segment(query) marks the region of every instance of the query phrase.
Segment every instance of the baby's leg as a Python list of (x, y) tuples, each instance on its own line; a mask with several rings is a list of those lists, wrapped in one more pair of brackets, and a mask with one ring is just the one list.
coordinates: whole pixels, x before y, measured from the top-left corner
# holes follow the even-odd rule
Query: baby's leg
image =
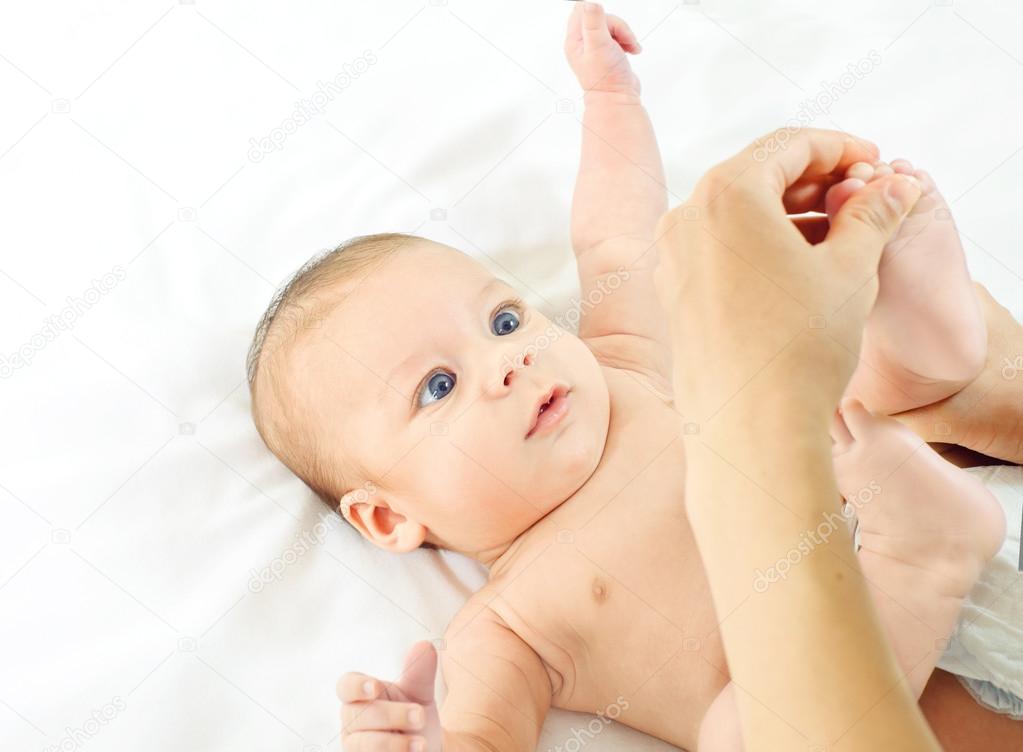
[(896, 159), (891, 166), (859, 163), (849, 168), (847, 180), (833, 187), (827, 195), (826, 210), (831, 216), (864, 183), (895, 171), (916, 176), (924, 193), (882, 255), (878, 273), (880, 291), (866, 323), (862, 341), (860, 361), (845, 394), (857, 398), (876, 413), (891, 414), (939, 401), (960, 389), (981, 371), (986, 353), (986, 330), (978, 300), (974, 293), (956, 228), (946, 203), (925, 171), (916, 171), (908, 161)]
[(872, 415), (858, 401), (846, 400), (833, 426), (835, 472), (839, 490), (858, 515), (860, 535), (859, 560), (883, 625), (914, 694), (918, 698), (955, 629), (964, 597), (968, 594), (988, 560), (999, 550), (1005, 534), (1005, 519), (1000, 504), (977, 478), (947, 462), (911, 431), (893, 418)]

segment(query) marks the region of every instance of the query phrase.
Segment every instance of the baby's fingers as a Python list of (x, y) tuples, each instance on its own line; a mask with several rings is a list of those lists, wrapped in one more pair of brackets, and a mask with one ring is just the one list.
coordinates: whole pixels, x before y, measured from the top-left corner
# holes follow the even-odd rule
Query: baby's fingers
[(336, 686), (336, 692), (339, 699), (343, 702), (351, 702), (371, 700), (378, 696), (381, 692), (381, 682), (373, 677), (355, 672), (348, 672), (339, 679)]
[(614, 15), (608, 14), (607, 19), (608, 24), (611, 35), (626, 52), (633, 54), (637, 54), (641, 51), (642, 47), (635, 34), (624, 20)]
[(612, 41), (611, 33), (608, 27), (608, 22), (603, 8), (599, 3), (587, 2), (582, 2), (575, 12), (582, 15), (581, 25), (584, 47), (587, 51), (592, 47), (599, 47)]
[(367, 731), (417, 731), (423, 728), (425, 723), (425, 712), (422, 706), (415, 703), (380, 701), (366, 703), (345, 703), (341, 709), (342, 734), (349, 734)]
[(424, 752), (426, 748), (425, 738), (420, 736), (410, 736), (394, 733), (370, 731), (372, 732), (359, 732), (343, 738), (342, 747), (345, 752)]

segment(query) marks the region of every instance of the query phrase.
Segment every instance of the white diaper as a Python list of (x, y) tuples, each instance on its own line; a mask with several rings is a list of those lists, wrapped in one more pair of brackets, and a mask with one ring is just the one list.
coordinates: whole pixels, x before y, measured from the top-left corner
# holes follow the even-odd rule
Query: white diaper
[(1019, 571), (1021, 526), (1023, 522), (1023, 467), (1003, 465), (972, 468), (966, 470), (978, 477), (999, 500), (1005, 512), (1007, 532), (1002, 548), (984, 569), (978, 581), (965, 600), (958, 624), (949, 646), (937, 666), (954, 674), (975, 699), (983, 706), (1017, 720), (1023, 720), (1023, 572)]

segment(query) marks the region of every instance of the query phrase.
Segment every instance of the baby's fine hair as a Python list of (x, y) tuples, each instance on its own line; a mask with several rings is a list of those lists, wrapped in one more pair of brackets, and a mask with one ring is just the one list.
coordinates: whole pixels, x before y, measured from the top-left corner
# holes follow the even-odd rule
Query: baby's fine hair
[[(399, 233), (382, 233), (353, 237), (333, 249), (319, 253), (304, 264), (274, 295), (256, 328), (246, 359), (246, 371), (251, 401), (251, 414), (259, 435), (268, 448), (334, 511), (338, 510), (340, 499), (347, 490), (345, 480), (334, 462), (325, 461), (309, 438), (311, 433), (295, 425), (295, 411), (290, 408), (280, 366), (290, 348), (303, 333), (316, 326), (340, 300), (339, 284), (364, 272), (411, 243), (424, 240), (416, 236)], [(268, 414), (268, 399), (276, 402), (272, 414)]]

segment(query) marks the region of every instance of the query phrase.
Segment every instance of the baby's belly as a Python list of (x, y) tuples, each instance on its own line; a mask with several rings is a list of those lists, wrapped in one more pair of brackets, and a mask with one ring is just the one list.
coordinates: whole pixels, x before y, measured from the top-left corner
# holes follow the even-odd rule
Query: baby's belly
[(568, 710), (593, 713), (651, 735), (684, 749), (695, 750), (700, 723), (711, 703), (728, 681), (727, 672), (709, 662), (705, 654), (712, 650), (691, 650), (668, 639), (659, 642), (657, 624), (645, 624), (641, 621), (633, 627), (638, 632), (648, 626), (648, 638), (643, 645), (630, 644), (626, 641), (616, 640), (607, 647), (611, 654), (602, 656), (596, 646), (592, 646), (589, 666), (584, 661), (578, 668), (582, 688), (570, 697), (555, 696), (553, 706)]

